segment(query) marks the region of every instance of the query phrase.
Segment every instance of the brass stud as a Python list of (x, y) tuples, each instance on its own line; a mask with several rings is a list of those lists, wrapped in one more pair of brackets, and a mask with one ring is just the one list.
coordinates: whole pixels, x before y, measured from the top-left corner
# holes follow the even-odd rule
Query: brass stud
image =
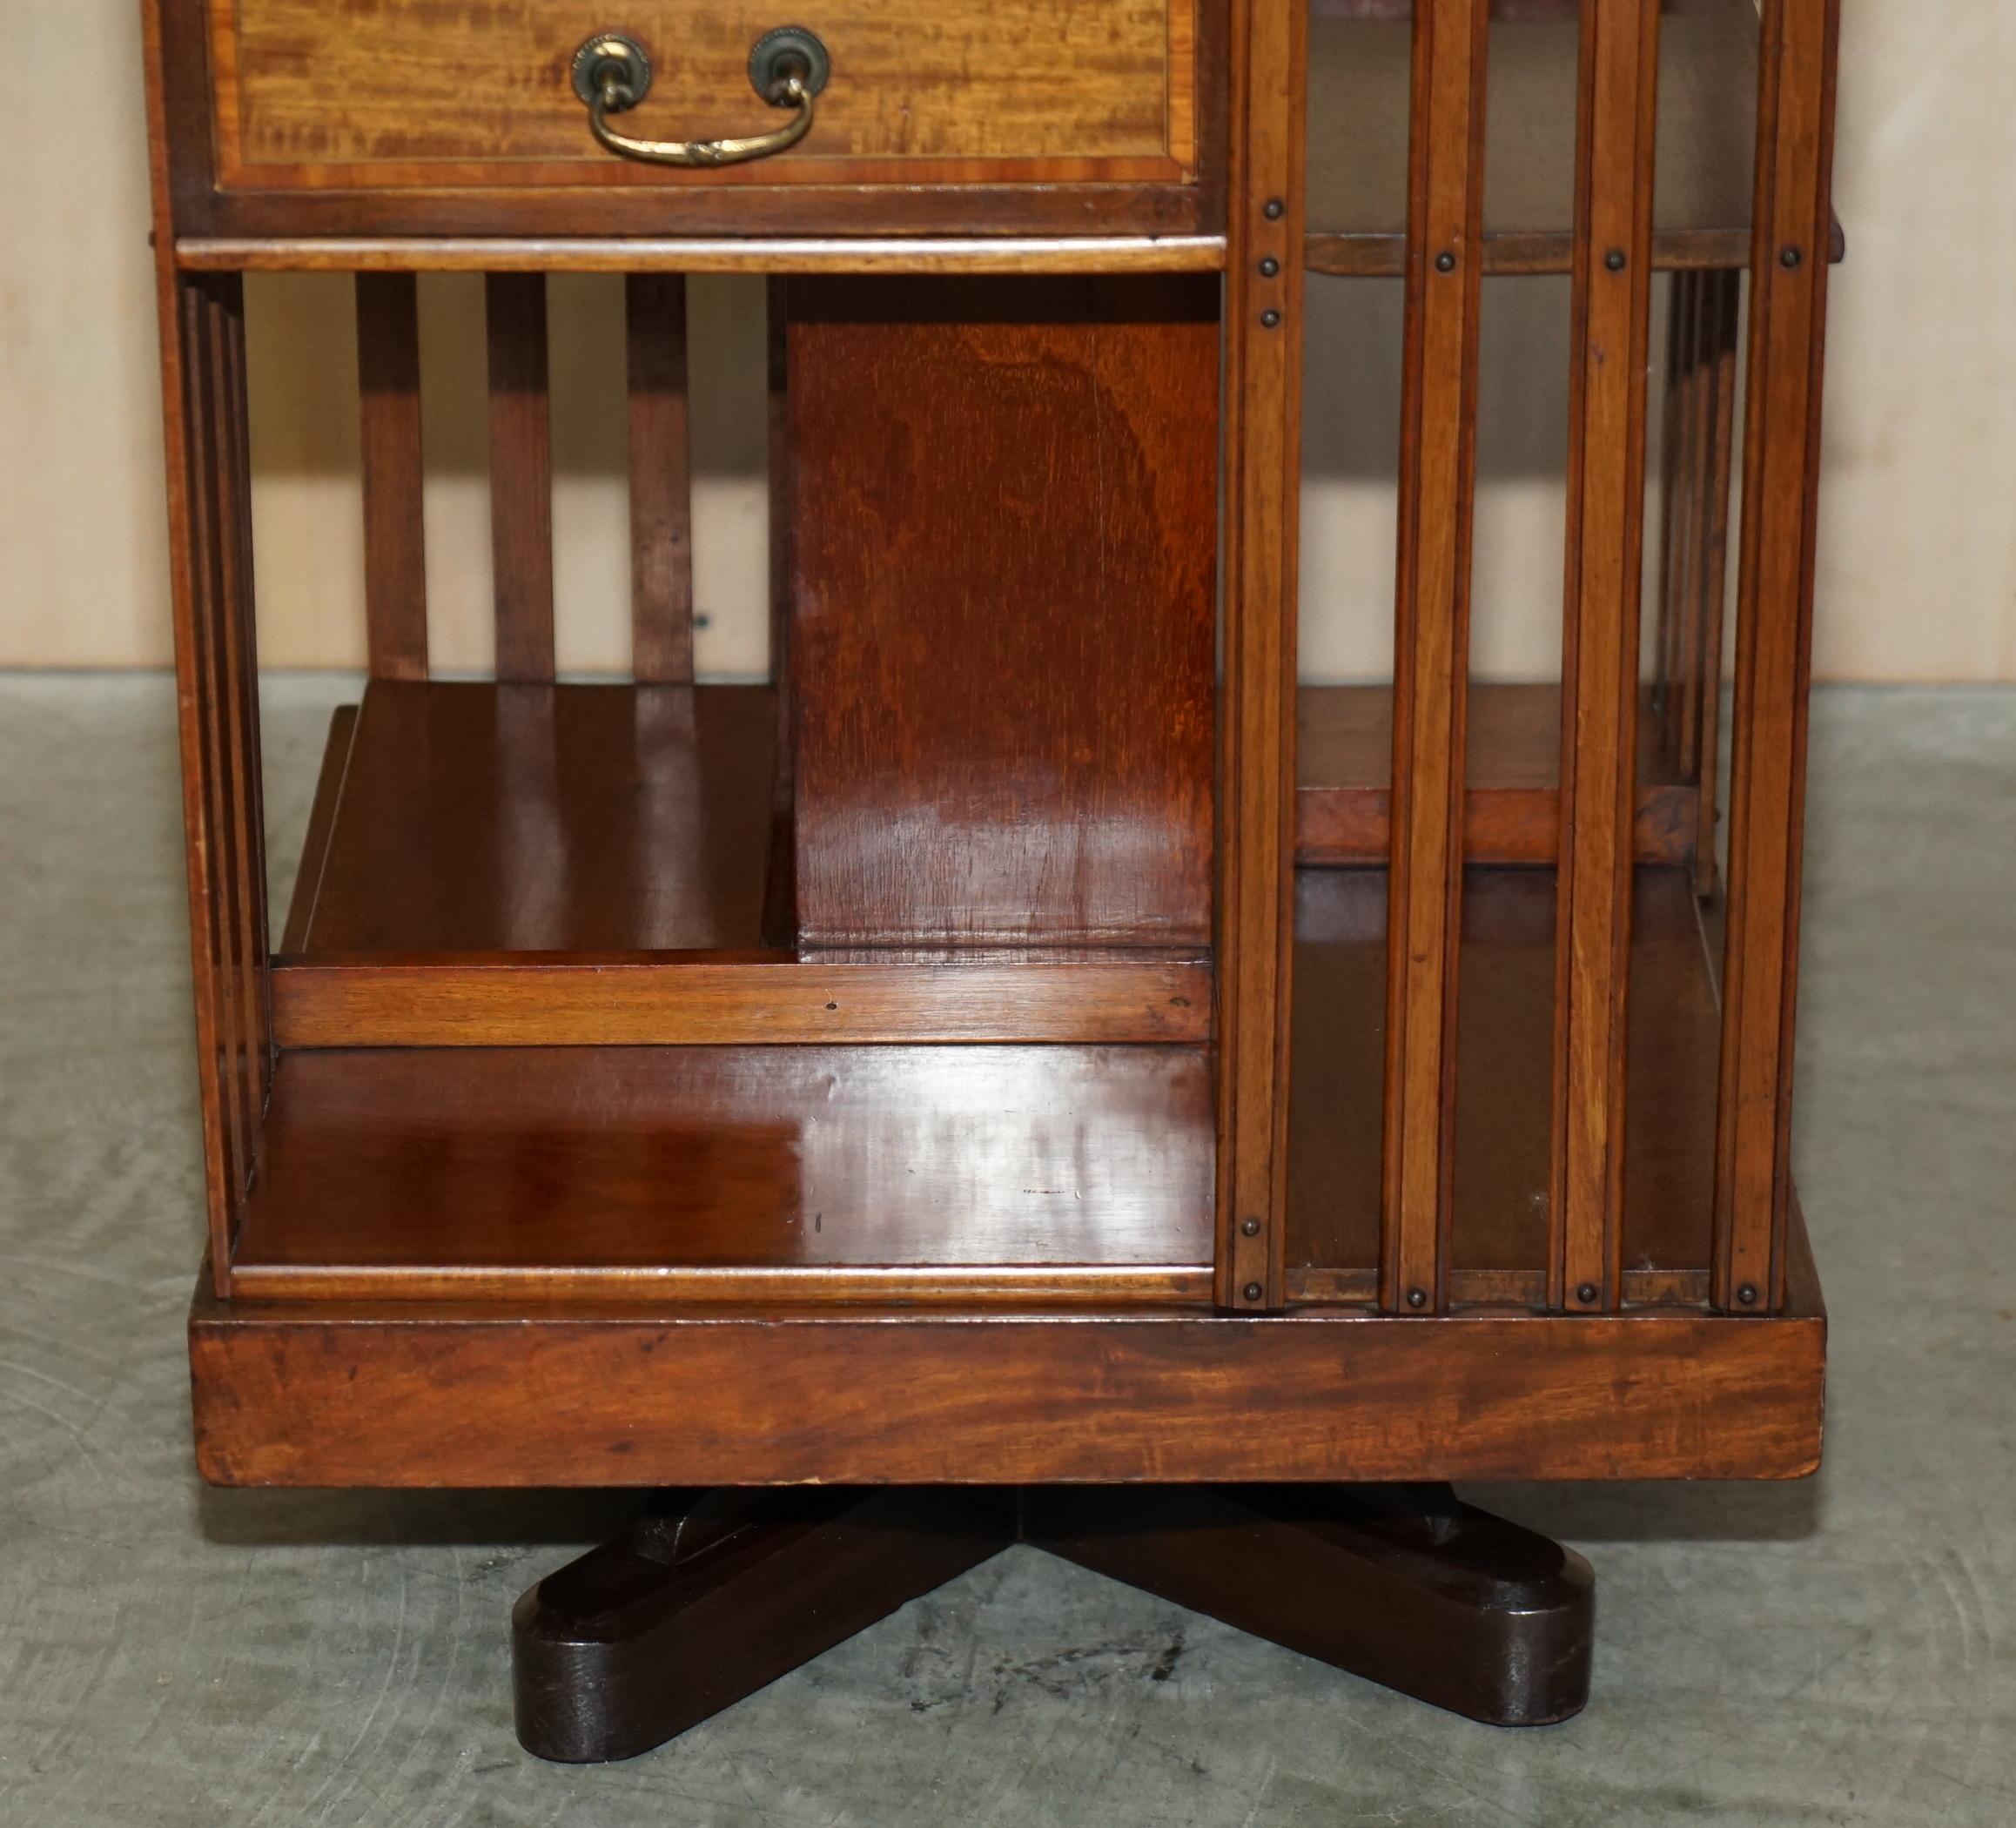
[(1259, 1235), (1262, 1228), (1260, 1220), (1257, 1218), (1250, 1217), (1243, 1221), (1240, 1228), (1243, 1235), (1250, 1238)]
[(1737, 1289), (1737, 1299), (1740, 1304), (1747, 1307), (1755, 1306), (1758, 1299), (1758, 1292), (1754, 1285), (1746, 1283)]
[(1262, 1285), (1257, 1281), (1251, 1281), (1245, 1285), (1242, 1293), (1246, 1300), (1255, 1303), (1261, 1300), (1263, 1293)]
[(1408, 1306), (1417, 1310), (1426, 1307), (1428, 1298), (1425, 1291), (1418, 1287), (1408, 1290), (1406, 1298)]
[(1596, 1301), (1598, 1294), (1597, 1287), (1592, 1283), (1585, 1282), (1576, 1289), (1576, 1300), (1583, 1305), (1592, 1305)]

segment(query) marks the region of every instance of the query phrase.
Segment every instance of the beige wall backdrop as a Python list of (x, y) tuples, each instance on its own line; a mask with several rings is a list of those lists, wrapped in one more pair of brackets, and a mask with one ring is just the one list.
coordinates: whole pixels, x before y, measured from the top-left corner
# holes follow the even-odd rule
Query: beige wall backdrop
[[(2016, 682), (2016, 252), (2006, 183), (2016, 157), (2016, 7), (1845, 0), (1838, 196), (1851, 251), (1833, 293), (1817, 669), (1838, 680)], [(169, 655), (137, 0), (0, 0), (0, 667), (158, 667)], [(277, 666), (353, 666), (362, 657), (361, 533), (356, 474), (355, 354), (343, 280), (279, 277), (252, 286), (256, 526), (264, 659)], [(1303, 655), (1310, 677), (1374, 674), (1389, 655), (1397, 296), (1390, 286), (1334, 281), (1313, 287)], [(1566, 292), (1544, 280), (1492, 288), (1484, 367), (1475, 669), (1493, 677), (1543, 673), (1558, 655)], [(566, 278), (553, 284), (555, 535), (563, 664), (589, 673), (627, 664), (620, 294), (615, 281)], [(696, 586), (703, 670), (743, 675), (763, 666), (761, 286), (731, 279), (694, 286)], [(422, 280), (430, 614), (437, 656), (455, 669), (487, 664), (489, 574), (478, 281), (439, 276)], [(102, 88), (88, 105), (52, 73), (71, 68), (81, 42)]]

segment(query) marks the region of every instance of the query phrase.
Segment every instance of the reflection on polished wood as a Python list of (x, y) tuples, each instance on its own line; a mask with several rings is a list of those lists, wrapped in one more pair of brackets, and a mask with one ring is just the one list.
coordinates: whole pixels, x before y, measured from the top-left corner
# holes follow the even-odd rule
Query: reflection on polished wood
[(757, 945), (769, 837), (774, 702), (767, 689), (405, 683), (379, 680), (369, 684), (341, 768), (326, 768), (311, 830), (328, 831), (327, 850), (306, 855), (290, 925), (290, 949), (306, 955), (522, 951), (595, 953)]
[(239, 1293), (321, 1298), (465, 1296), (672, 1300), (1203, 1300), (1210, 1286), (1212, 1146), (1208, 1061), (1202, 1050), (1172, 1048), (550, 1048), (305, 1052), (284, 1058), (267, 1120), (267, 1165), (247, 1211), (233, 1269)]

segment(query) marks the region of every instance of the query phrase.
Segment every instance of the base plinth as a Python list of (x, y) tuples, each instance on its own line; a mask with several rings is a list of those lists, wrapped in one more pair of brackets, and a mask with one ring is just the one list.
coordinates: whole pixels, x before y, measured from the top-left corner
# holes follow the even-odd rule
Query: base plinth
[(1567, 1719), (1587, 1704), (1595, 1589), (1588, 1563), (1550, 1540), (1459, 1502), (1447, 1486), (1288, 1487), (984, 1489), (788, 1489), (664, 1493), (630, 1530), (541, 1581), (519, 1600), (513, 1618), (515, 1715), (521, 1743), (543, 1758), (589, 1763), (632, 1757), (673, 1737), (1019, 1540), (1434, 1705), (1495, 1725), (1531, 1725)]

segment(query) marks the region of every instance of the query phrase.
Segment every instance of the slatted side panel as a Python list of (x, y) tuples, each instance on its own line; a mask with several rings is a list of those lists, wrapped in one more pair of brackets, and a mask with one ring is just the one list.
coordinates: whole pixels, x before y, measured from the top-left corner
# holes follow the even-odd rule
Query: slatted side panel
[(1765, 0), (1763, 30), (1732, 755), (1729, 876), (1711, 1300), (1736, 1314), (1774, 1311), (1784, 1300), (1790, 1190), (1789, 1149), (1820, 420), (1838, 0)]
[(489, 454), (496, 624), (496, 677), (507, 682), (548, 682), (554, 675), (552, 513), (546, 278), (542, 273), (489, 274), (486, 282), (489, 405)]
[(693, 605), (686, 282), (682, 275), (632, 275), (626, 279), (628, 452), (633, 610), (633, 674), (639, 684), (691, 684), (693, 677)]
[(1475, 460), (1477, 344), (1481, 303), (1488, 0), (1421, 0), (1415, 12), (1394, 724), (1381, 1276), (1381, 1305), (1400, 1313), (1439, 1312), (1446, 1306), (1446, 1250), (1450, 1213), (1472, 516)]
[(428, 670), (420, 354), (416, 276), (409, 273), (363, 273), (355, 279), (360, 401), (367, 635), (371, 676), (402, 680), (424, 680)]
[(198, 1045), (198, 1090), (204, 1125), (211, 1257), (218, 1293), (228, 1294), (230, 1256), (245, 1193), (258, 1167), (260, 1131), (272, 1065), (255, 642), (252, 624), (248, 442), (245, 413), (242, 285), (234, 276), (176, 285), (165, 300), (164, 380), (166, 396), (177, 663)]
[(1620, 1239), (1623, 1187), (1626, 1038), (1637, 732), (1640, 581), (1642, 564), (1659, 0), (1583, 0), (1581, 19), (1572, 319), (1567, 568), (1563, 636), (1562, 751), (1552, 1108), (1549, 1304), (1579, 1312), (1613, 1311), (1622, 1301)]
[(1306, 7), (1241, 0), (1233, 6), (1232, 144), (1226, 299), (1225, 449), (1234, 454), (1226, 483), (1226, 600), (1220, 766), (1220, 852), (1216, 917), (1219, 1057), (1216, 1299), (1221, 1306), (1247, 1310), (1285, 1302), (1289, 1017), (1292, 962), (1296, 563), (1300, 471)]

